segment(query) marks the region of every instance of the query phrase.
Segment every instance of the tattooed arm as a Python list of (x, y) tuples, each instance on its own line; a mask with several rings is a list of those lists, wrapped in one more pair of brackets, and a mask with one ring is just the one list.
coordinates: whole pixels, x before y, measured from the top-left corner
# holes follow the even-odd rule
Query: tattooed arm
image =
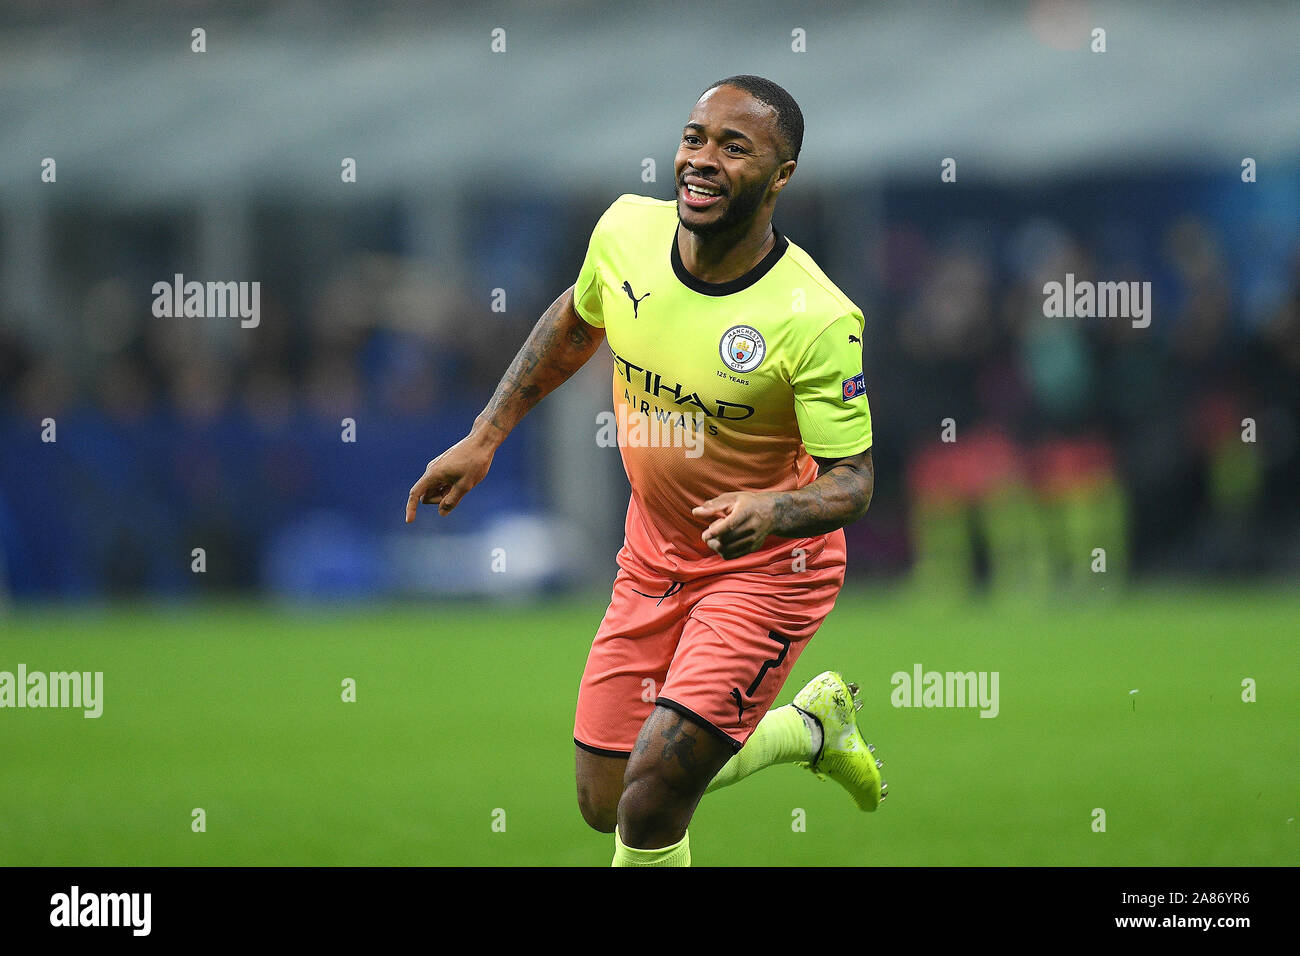
[(578, 315), (573, 306), (573, 287), (569, 288), (546, 310), (505, 373), (487, 406), (476, 418), (468, 436), (428, 463), (425, 473), (410, 490), (406, 511), (407, 524), (414, 520), (418, 504), (438, 505), (439, 514), (447, 515), (465, 495), (486, 476), (496, 449), (510, 432), (539, 401), (573, 375), (592, 356), (606, 336), (603, 329), (591, 326)]
[(802, 490), (777, 494), (772, 532), (782, 537), (805, 537), (828, 533), (856, 521), (867, 512), (874, 490), (874, 465), (870, 448), (858, 455), (837, 459), (814, 458), (819, 467), (819, 477)]
[(803, 488), (790, 492), (729, 492), (714, 498), (693, 509), (693, 515), (703, 520), (712, 520), (701, 536), (708, 546), (725, 558), (739, 557), (759, 549), (769, 534), (790, 538), (808, 537), (828, 533), (859, 519), (868, 509), (874, 490), (874, 468), (871, 449), (857, 455), (838, 459), (815, 458), (819, 467), (819, 478)]

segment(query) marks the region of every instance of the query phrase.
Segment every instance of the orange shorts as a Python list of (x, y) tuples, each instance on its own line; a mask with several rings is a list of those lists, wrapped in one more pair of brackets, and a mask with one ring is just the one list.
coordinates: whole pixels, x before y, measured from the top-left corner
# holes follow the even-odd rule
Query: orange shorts
[(593, 642), (579, 689), (574, 730), (575, 744), (591, 753), (620, 757), (630, 755), (641, 727), (657, 703), (699, 721), (738, 751), (774, 702), (802, 650), (832, 608), (844, 579), (843, 549), (828, 549), (824, 566), (786, 573), (742, 572), (717, 574), (682, 583), (621, 567), (615, 579), (611, 601)]

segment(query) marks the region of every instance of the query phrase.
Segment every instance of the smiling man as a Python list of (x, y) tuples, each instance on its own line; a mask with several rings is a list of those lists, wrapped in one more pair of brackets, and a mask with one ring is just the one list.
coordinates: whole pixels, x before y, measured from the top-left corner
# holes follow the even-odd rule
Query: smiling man
[[(446, 514), (486, 475), (496, 448), (527, 411), (586, 362), (605, 338), (613, 355), (613, 401), (619, 413), (619, 445), (632, 490), (611, 602), (595, 637), (579, 689), (574, 730), (579, 807), (590, 826), (615, 835), (614, 865), (689, 866), (688, 824), (702, 795), (775, 763), (799, 763), (845, 786), (861, 809), (874, 811), (886, 793), (877, 761), (855, 724), (856, 687), (831, 670), (813, 679), (786, 707), (771, 707), (799, 656), (832, 607), (845, 577), (844, 526), (865, 514), (873, 493), (872, 432), (862, 366), (863, 315), (802, 250), (772, 226), (776, 198), (791, 182), (803, 138), (802, 112), (784, 89), (761, 77), (741, 75), (716, 82), (700, 96), (685, 125), (675, 161), (675, 200), (621, 195), (598, 220), (577, 280), (543, 315), (467, 437), (431, 462), (407, 499), (407, 522), (423, 502)], [(678, 442), (642, 443), (628, 424), (639, 419), (694, 431), (705, 451), (692, 459)]]

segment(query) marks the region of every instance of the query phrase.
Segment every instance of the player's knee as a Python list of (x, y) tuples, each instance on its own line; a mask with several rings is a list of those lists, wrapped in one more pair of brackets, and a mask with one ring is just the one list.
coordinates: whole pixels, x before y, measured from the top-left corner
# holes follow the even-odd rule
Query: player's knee
[(683, 782), (666, 776), (653, 766), (639, 770), (632, 768), (617, 807), (617, 819), (623, 839), (631, 845), (638, 845), (644, 839), (657, 837), (684, 827), (700, 797), (693, 787), (683, 786)]

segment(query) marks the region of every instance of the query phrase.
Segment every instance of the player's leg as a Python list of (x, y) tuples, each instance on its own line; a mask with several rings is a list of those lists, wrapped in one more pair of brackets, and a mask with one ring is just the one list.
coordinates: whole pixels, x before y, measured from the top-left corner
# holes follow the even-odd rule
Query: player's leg
[[(782, 604), (792, 596), (792, 588), (777, 586), (778, 593), (755, 599), (754, 592), (773, 588), (770, 582), (730, 575), (726, 579), (687, 586), (689, 611), (654, 712), (642, 727), (628, 765), (623, 796), (619, 803), (614, 865), (689, 866), (689, 842), (687, 828), (698, 802), (720, 769), (740, 750), (770, 706), (820, 617), (810, 620)], [(788, 636), (770, 629), (771, 622), (795, 632)], [(805, 744), (802, 757), (812, 756)]]
[(575, 714), (574, 739), (576, 747), (575, 772), (579, 808), (585, 821), (599, 832), (613, 832), (627, 764), (641, 728), (654, 709), (655, 695), (663, 683), (684, 624), (685, 611), (676, 600), (681, 587), (619, 570), (614, 583), (610, 604), (593, 641), (580, 684)]
[[(886, 792), (880, 773), (881, 764), (856, 725), (857, 689), (833, 671), (820, 674), (801, 689), (789, 706), (771, 707), (801, 651), (831, 610), (842, 583), (843, 569), (832, 560), (813, 562), (805, 571), (783, 575), (750, 575), (723, 580), (694, 606), (691, 619), (704, 629), (702, 642), (691, 624), (683, 638), (683, 646), (696, 641), (703, 650), (696, 660), (683, 664), (681, 649), (670, 670), (670, 682), (705, 685), (730, 666), (734, 726), (721, 717), (719, 725), (745, 744), (709, 784), (709, 792), (733, 784), (755, 772), (778, 763), (797, 763), (844, 786), (861, 809), (874, 811)], [(714, 661), (709, 635), (712, 630), (713, 645), (724, 640), (734, 649), (729, 661)], [(663, 693), (670, 696), (677, 687), (666, 686)], [(708, 695), (715, 698), (721, 688), (715, 687)], [(744, 683), (751, 672), (755, 677), (749, 686)]]
[(688, 866), (690, 861), (687, 826), (711, 779), (736, 751), (738, 744), (706, 721), (683, 712), (682, 707), (657, 706), (642, 727), (626, 769), (623, 793), (618, 803), (615, 866)]
[(612, 756), (596, 754), (575, 745), (576, 757), (575, 771), (579, 808), (585, 822), (596, 831), (613, 834), (617, 820), (616, 811), (623, 789), (625, 774), (628, 764), (628, 756)]
[(773, 708), (765, 714), (743, 747), (719, 772), (710, 783), (706, 792), (711, 792), (734, 784), (758, 771), (777, 764), (810, 762), (815, 759), (822, 746), (824, 732), (821, 724), (814, 716), (791, 705)]

